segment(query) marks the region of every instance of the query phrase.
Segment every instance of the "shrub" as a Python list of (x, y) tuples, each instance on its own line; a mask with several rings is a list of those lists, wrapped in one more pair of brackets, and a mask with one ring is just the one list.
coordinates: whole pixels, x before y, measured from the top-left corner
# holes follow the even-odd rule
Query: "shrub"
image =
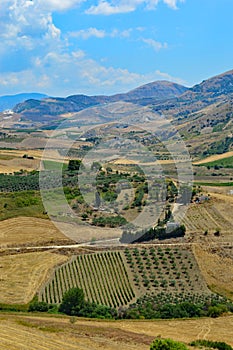
[(200, 346), (204, 346), (205, 348), (209, 348), (221, 350), (233, 350), (233, 348), (229, 345), (224, 342), (211, 341), (207, 340), (197, 340), (190, 343), (191, 346), (199, 347)]
[(154, 340), (150, 347), (150, 350), (188, 350), (188, 348), (184, 344), (180, 342), (174, 341), (171, 339), (161, 339), (159, 338)]
[(30, 303), (28, 310), (30, 312), (36, 312), (34, 311), (43, 312), (47, 312), (49, 310), (49, 306), (46, 302), (40, 301), (42, 302), (36, 301), (32, 301), (34, 302)]

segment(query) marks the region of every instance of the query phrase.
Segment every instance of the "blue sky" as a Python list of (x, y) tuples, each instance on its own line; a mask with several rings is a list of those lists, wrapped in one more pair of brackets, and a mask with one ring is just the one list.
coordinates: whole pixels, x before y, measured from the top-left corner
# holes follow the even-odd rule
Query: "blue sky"
[(64, 96), (81, 93), (90, 95), (101, 94), (109, 95), (115, 93), (128, 91), (143, 84), (157, 80), (169, 80), (189, 86), (233, 68), (233, 29), (232, 24), (233, 0), (65, 0), (0, 0), (0, 95), (13, 94), (21, 92), (42, 92), (54, 96)]

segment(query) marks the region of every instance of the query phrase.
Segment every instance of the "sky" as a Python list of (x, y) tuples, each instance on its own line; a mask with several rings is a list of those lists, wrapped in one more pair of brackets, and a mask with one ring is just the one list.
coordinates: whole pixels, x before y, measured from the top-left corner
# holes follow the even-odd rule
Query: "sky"
[(0, 0), (0, 96), (25, 92), (36, 92), (45, 93), (51, 96), (66, 96), (76, 94), (98, 95), (102, 94), (109, 95), (116, 93), (126, 92), (139, 86), (157, 80), (167, 80), (188, 86), (199, 83), (203, 80), (233, 68), (233, 0)]

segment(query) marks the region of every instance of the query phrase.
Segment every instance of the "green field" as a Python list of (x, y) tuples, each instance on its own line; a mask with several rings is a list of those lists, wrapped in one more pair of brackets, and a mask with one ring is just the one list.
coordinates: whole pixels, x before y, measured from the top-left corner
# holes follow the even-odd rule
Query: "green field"
[(66, 170), (67, 168), (67, 164), (66, 164), (59, 162), (47, 160), (43, 160), (43, 165), (45, 170), (59, 170), (61, 169)]
[(34, 191), (30, 190), (28, 191), (14, 192), (6, 193), (2, 192), (0, 196), (0, 220), (4, 220), (15, 217), (24, 216), (30, 217), (47, 218), (47, 216), (44, 212), (44, 209), (41, 197), (39, 191)]
[(233, 156), (231, 157), (225, 158), (210, 162), (203, 163), (199, 165), (196, 166), (204, 166), (212, 168), (218, 167), (221, 168), (233, 168)]

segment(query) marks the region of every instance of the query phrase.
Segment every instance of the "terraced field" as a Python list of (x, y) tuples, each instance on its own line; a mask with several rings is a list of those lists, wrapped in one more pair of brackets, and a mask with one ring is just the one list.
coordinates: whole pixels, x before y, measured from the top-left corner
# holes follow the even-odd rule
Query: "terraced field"
[(114, 307), (125, 306), (134, 302), (139, 298), (145, 295), (159, 295), (164, 294), (170, 297), (185, 297), (185, 295), (204, 295), (209, 296), (210, 292), (201, 274), (191, 249), (174, 247), (157, 247), (148, 249), (137, 248), (106, 252), (100, 252), (73, 256), (71, 260), (65, 264), (56, 268), (53, 274), (49, 280), (42, 288), (39, 293), (39, 300), (51, 303), (60, 303), (65, 292), (72, 287), (76, 286), (83, 289), (87, 300), (98, 303)]

